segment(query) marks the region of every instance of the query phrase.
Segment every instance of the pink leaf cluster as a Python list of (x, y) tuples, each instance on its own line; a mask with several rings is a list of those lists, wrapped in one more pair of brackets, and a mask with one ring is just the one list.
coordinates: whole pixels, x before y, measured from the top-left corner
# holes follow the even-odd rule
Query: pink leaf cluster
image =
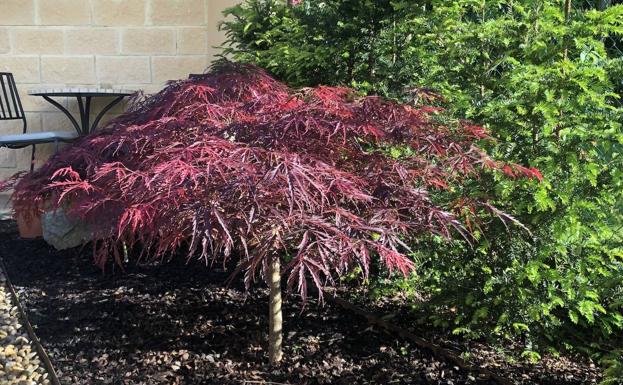
[[(124, 247), (140, 247), (143, 257), (160, 258), (184, 250), (192, 258), (223, 262), (234, 259), (249, 283), (266, 269), (269, 258), (285, 258), (288, 283), (306, 297), (308, 280), (320, 288), (331, 283), (334, 277), (358, 264), (367, 275), (372, 258), (378, 258), (390, 272), (410, 273), (414, 268), (407, 246), (424, 234), (469, 236), (469, 229), (451, 211), (434, 204), (429, 191), (446, 189), (468, 178), (477, 178), (486, 170), (499, 170), (511, 176), (540, 177), (539, 171), (491, 160), (474, 142), (488, 137), (485, 129), (465, 122), (442, 123), (435, 108), (417, 108), (376, 97), (360, 97), (352, 89), (327, 87), (292, 90), (257, 67), (221, 62), (207, 74), (169, 84), (163, 91), (139, 102), (124, 115), (51, 158), (42, 168), (18, 180), (13, 198), (15, 210), (29, 213), (46, 205), (67, 207), (69, 214), (84, 221), (96, 232), (95, 261), (103, 267), (110, 257), (121, 263)], [(400, 155), (392, 155), (392, 149), (399, 149)], [(485, 207), (500, 212), (486, 202)]]

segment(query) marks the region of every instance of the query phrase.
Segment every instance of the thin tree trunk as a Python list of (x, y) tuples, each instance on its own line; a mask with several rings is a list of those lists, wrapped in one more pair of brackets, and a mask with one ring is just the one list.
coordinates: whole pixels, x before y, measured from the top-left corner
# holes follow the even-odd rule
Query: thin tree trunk
[(564, 10), (565, 20), (568, 21), (571, 11), (572, 1), (570, 0), (565, 0)]
[(269, 305), (269, 359), (271, 365), (276, 365), (281, 361), (283, 353), (282, 350), (282, 309), (281, 286), (281, 276), (279, 256), (273, 256), (272, 260), (269, 265), (269, 284), (270, 288)]
[[(564, 0), (564, 10), (565, 24), (568, 26), (572, 7), (572, 0)], [(561, 123), (563, 115), (564, 115), (562, 109), (559, 114), (560, 120), (555, 127), (555, 131), (556, 141), (560, 140)], [(563, 57), (563, 61), (567, 62), (568, 58), (568, 47), (570, 43), (569, 39), (566, 35), (563, 41), (564, 46)], [(566, 75), (566, 70), (563, 66), (563, 74)]]
[[(570, 14), (571, 12), (572, 0), (565, 0), (564, 7), (564, 11), (565, 23), (568, 24), (569, 22)], [(564, 55), (565, 62), (568, 58), (568, 43), (569, 45), (568, 39), (566, 39), (565, 44), (564, 51), (563, 55)]]

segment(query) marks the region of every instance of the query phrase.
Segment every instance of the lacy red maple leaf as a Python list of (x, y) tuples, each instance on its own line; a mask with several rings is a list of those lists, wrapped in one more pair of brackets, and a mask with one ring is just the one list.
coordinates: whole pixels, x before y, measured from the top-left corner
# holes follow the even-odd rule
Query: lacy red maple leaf
[[(103, 267), (111, 255), (121, 264), (122, 249), (140, 245), (144, 257), (159, 258), (186, 248), (189, 258), (198, 257), (208, 261), (238, 259), (238, 271), (244, 271), (249, 283), (271, 258), (281, 254), (288, 262), (283, 272), (303, 296), (307, 294), (306, 277), (321, 288), (353, 265), (360, 265), (366, 275), (372, 258), (378, 258), (390, 270), (407, 274), (415, 267), (408, 255), (410, 242), (423, 234), (438, 234), (449, 238), (456, 233), (467, 237), (471, 226), (465, 226), (448, 210), (434, 204), (429, 195), (430, 189), (447, 189), (467, 178), (476, 178), (487, 170), (501, 170), (514, 178), (520, 175), (541, 179), (537, 170), (491, 160), (474, 142), (486, 138), (486, 130), (466, 122), (443, 123), (434, 117), (438, 108), (416, 108), (377, 97), (360, 97), (351, 89), (327, 87), (292, 90), (255, 67), (222, 62), (206, 74), (169, 84), (163, 91), (138, 103), (127, 113), (52, 157), (42, 168), (18, 180), (13, 199), (15, 210), (27, 213), (46, 205), (66, 207), (69, 215), (81, 218), (96, 231), (95, 261)], [(503, 219), (511, 218), (487, 203), (480, 206)], [(467, 200), (473, 213), (474, 200)]]

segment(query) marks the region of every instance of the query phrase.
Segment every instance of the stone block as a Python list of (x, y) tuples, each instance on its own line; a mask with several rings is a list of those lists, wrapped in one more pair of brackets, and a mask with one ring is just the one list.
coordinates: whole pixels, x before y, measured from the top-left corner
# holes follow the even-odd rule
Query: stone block
[(167, 81), (171, 80), (186, 79), (190, 73), (203, 73), (208, 65), (208, 61), (206, 56), (202, 55), (200, 56), (172, 56), (152, 57), (153, 82), (161, 84)]
[(0, 72), (12, 72), (17, 84), (24, 83), (39, 83), (41, 79), (40, 74), (39, 56), (19, 56), (11, 55), (9, 56), (0, 56)]
[(207, 54), (208, 45), (207, 32), (205, 27), (198, 27), (196, 28), (182, 28), (178, 29), (177, 38), (177, 54)]
[(9, 53), (11, 48), (10, 44), (9, 33), (8, 28), (0, 28), (0, 54), (2, 54)]
[(41, 77), (43, 83), (65, 84), (69, 85), (84, 84), (93, 84), (96, 82), (95, 73), (95, 67), (94, 58), (90, 56), (43, 56), (41, 59)]
[(207, 24), (209, 32), (214, 32), (218, 31), (218, 23), (224, 19), (222, 12), (227, 8), (232, 7), (236, 5), (241, 2), (238, 0), (208, 0), (209, 5), (207, 9)]
[(37, 0), (39, 24), (44, 25), (55, 25), (59, 26), (76, 25), (87, 25), (91, 23), (91, 11), (90, 2), (85, 0)]
[(65, 35), (66, 35), (65, 48), (67, 54), (106, 54), (104, 55), (117, 54), (119, 51), (119, 30), (112, 28), (77, 28), (66, 30)]
[(149, 19), (153, 25), (205, 25), (205, 4), (204, 0), (151, 0), (151, 11)]
[(0, 25), (6, 26), (13, 25), (35, 25), (35, 0), (2, 0), (0, 6)]
[(176, 50), (176, 30), (168, 28), (131, 28), (123, 31), (122, 38), (122, 54), (175, 54)]
[(135, 56), (117, 56), (113, 57), (99, 56), (96, 58), (97, 78), (100, 83), (109, 83), (113, 85), (136, 84), (151, 83), (151, 74), (149, 57)]
[(111, 26), (137, 26), (144, 25), (145, 21), (145, 16), (146, 4), (145, 0), (91, 0), (92, 6), (92, 16), (94, 25)]
[(208, 54), (213, 55), (221, 52), (215, 48), (220, 46), (226, 41), (226, 36), (224, 31), (219, 31), (219, 23), (225, 19), (222, 13), (226, 8), (234, 6), (240, 2), (236, 0), (209, 0), (210, 5), (207, 10), (207, 16), (208, 48)]
[(22, 54), (62, 54), (64, 49), (64, 35), (62, 29), (48, 28), (13, 28), (11, 32), (12, 40), (13, 53)]
[(225, 34), (220, 32), (208, 32), (207, 37), (207, 54), (212, 57), (222, 52), (222, 50), (220, 47), (224, 45), (226, 38)]
[(0, 120), (0, 135), (5, 135), (18, 134), (23, 132), (23, 121), (19, 120)]
[[(65, 114), (57, 110), (58, 112), (41, 112), (42, 122), (41, 126), (43, 131), (74, 131), (75, 129), (71, 122)], [(79, 120), (79, 115), (74, 113), (75, 120)], [(67, 102), (64, 103), (67, 104)]]
[(17, 158), (15, 150), (6, 148), (0, 148), (0, 169), (16, 169), (17, 165)]

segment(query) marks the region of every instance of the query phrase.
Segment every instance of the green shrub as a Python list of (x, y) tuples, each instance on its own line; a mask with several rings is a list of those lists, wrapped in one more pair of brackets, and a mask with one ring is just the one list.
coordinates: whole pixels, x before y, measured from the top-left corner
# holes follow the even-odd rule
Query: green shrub
[(227, 12), (235, 19), (222, 25), (230, 40), (226, 52), (239, 60), (256, 63), (293, 85), (342, 84), (415, 103), (431, 96), (431, 88), (445, 97), (445, 104), (456, 116), (469, 118), (488, 127), (498, 142), (491, 150), (497, 157), (538, 167), (546, 179), (538, 185), (499, 180), (489, 184), (488, 194), (496, 194), (499, 206), (506, 207), (532, 229), (532, 236), (511, 236), (502, 228), (488, 227), (473, 247), (459, 242), (449, 244), (434, 240), (418, 246), (419, 275), (411, 282), (431, 300), (416, 305), (435, 323), (469, 336), (524, 337), (527, 358), (547, 349), (574, 348), (588, 352), (613, 348), (608, 341), (623, 328), (623, 110), (620, 99), (623, 92), (623, 42), (623, 6), (600, 0), (596, 6), (588, 2), (572, 2), (569, 13), (561, 1), (504, 0), (410, 1), (305, 0), (292, 7), (277, 1), (249, 0)]
[(605, 368), (604, 374), (605, 380), (599, 384), (601, 385), (619, 385), (623, 383), (623, 351), (615, 351), (603, 359), (602, 363)]

